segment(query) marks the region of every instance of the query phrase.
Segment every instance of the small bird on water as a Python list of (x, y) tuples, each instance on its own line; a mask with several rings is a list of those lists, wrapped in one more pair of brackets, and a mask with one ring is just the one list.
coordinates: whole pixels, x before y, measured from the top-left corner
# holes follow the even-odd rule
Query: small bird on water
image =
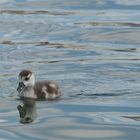
[(53, 81), (48, 81), (48, 80), (36, 82), (34, 73), (30, 70), (22, 70), (19, 74), (19, 84), (17, 90), (19, 94), (20, 97), (23, 98), (41, 99), (54, 99), (58, 98), (61, 94), (60, 90), (57, 84)]

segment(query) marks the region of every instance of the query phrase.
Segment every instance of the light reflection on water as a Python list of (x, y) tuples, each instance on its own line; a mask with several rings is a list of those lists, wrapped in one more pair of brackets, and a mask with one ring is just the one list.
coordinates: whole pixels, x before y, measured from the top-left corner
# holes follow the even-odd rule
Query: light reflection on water
[[(63, 0), (55, 1), (51, 0), (41, 1), (25, 1), (5, 0), (0, 2), (0, 92), (0, 135), (1, 139), (48, 139), (67, 140), (74, 139), (78, 140), (98, 138), (106, 140), (110, 139), (114, 140), (129, 139), (139, 139), (140, 112), (139, 105), (140, 98), (139, 91), (140, 76), (139, 37), (140, 30), (139, 15), (139, 1), (121, 0), (100, 1), (96, 0), (67, 1)], [(32, 123), (26, 124), (21, 124), (19, 113), (16, 106), (23, 103), (19, 100), (16, 100), (18, 97), (16, 90), (17, 84), (17, 76), (20, 70), (25, 68), (31, 69), (36, 73), (37, 79), (49, 79), (56, 80), (60, 85), (62, 92), (62, 97), (56, 101), (37, 101), (36, 106), (37, 116)]]
[(38, 101), (36, 102), (37, 106), (37, 111), (38, 117), (33, 123), (25, 124), (21, 124), (17, 121), (19, 121), (18, 111), (16, 109), (16, 105), (22, 101), (17, 101), (1, 103), (6, 107), (2, 112), (2, 106), (1, 108), (0, 130), (1, 138), (12, 139), (20, 139), (18, 138), (27, 139), (73, 139), (71, 138), (78, 139), (94, 139), (92, 138), (109, 139), (107, 138), (115, 139), (130, 138), (130, 139), (135, 135), (136, 140), (139, 136), (139, 120), (135, 121), (131, 115), (133, 115), (138, 118), (139, 108), (132, 107), (112, 106), (89, 105), (76, 105), (60, 103), (60, 101), (56, 102)]

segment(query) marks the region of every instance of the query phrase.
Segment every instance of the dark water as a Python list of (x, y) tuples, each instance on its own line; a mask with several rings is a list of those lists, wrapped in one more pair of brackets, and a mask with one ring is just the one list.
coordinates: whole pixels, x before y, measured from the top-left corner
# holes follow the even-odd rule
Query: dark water
[[(139, 140), (140, 134), (140, 66), (140, 0), (86, 0), (43, 0), (39, 1), (35, 0), (1, 0), (0, 3), (0, 140), (25, 140), (29, 139), (34, 140), (72, 140), (91, 140), (95, 139), (104, 140)], [(32, 123), (26, 124), (21, 124), (17, 107), (17, 105), (22, 104), (21, 100), (17, 100), (18, 95), (16, 91), (17, 85), (17, 77), (20, 70), (27, 68), (33, 70), (39, 80), (45, 79), (49, 79), (57, 81), (61, 87), (62, 97), (56, 101), (36, 101), (36, 107), (37, 117)]]

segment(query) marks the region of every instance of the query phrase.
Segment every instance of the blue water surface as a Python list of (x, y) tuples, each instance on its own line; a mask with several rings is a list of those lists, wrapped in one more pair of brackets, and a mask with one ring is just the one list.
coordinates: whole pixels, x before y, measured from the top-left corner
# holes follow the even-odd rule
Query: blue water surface
[[(140, 61), (140, 41), (139, 37), (140, 33), (140, 0), (70, 0), (72, 1), (64, 0), (2, 0), (0, 3), (0, 139), (11, 140), (44, 140), (72, 140), (91, 140), (95, 139), (106, 140), (139, 140), (140, 134)], [(23, 104), (21, 100), (18, 100), (18, 94), (16, 90), (18, 82), (18, 74), (22, 69), (31, 69), (36, 75), (36, 80), (45, 80), (43, 79), (55, 80), (59, 85), (61, 89), (62, 95), (59, 100), (51, 101), (36, 101), (36, 106), (37, 116), (32, 123), (24, 124), (20, 123), (19, 113), (16, 105)]]

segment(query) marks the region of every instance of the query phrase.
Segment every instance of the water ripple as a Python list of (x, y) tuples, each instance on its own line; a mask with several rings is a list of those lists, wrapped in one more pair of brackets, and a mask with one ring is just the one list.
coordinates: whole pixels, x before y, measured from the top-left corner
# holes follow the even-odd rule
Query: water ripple
[(89, 25), (97, 27), (100, 26), (98, 27), (106, 26), (113, 27), (111, 26), (120, 27), (140, 27), (140, 24), (138, 23), (134, 23), (120, 22), (105, 22), (101, 21), (103, 22), (87, 22), (79, 23), (75, 23), (77, 26), (77, 24), (82, 25)]
[(74, 12), (70, 12), (66, 11), (64, 12), (56, 11), (58, 12), (53, 12), (42, 10), (35, 11), (33, 10), (16, 10), (10, 9), (12, 10), (8, 9), (4, 9), (2, 10), (1, 8), (0, 13), (1, 14), (18, 14), (22, 15), (23, 13), (23, 15), (34, 14), (39, 14), (43, 15), (41, 14), (55, 15), (55, 16), (60, 15), (71, 15), (72, 14), (73, 16)]

